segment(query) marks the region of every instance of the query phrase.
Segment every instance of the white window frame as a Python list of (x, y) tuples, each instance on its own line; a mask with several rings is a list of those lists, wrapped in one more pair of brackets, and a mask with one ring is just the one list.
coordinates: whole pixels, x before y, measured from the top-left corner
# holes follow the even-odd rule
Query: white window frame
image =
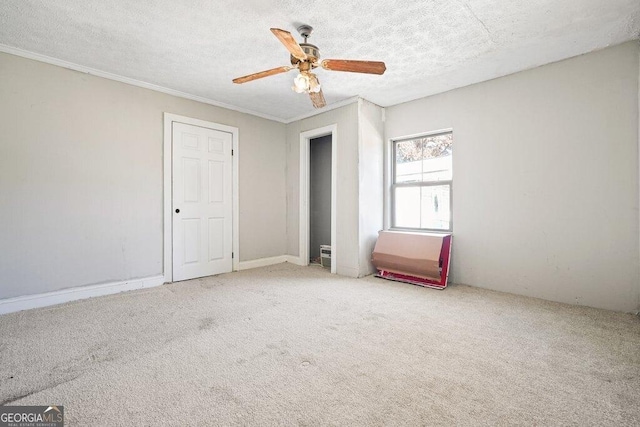
[[(396, 183), (396, 144), (402, 142), (418, 139), (447, 134), (453, 134), (453, 129), (446, 129), (437, 131), (409, 136), (390, 139), (389, 155), (390, 163), (388, 170), (390, 175), (389, 180), (389, 197), (388, 195), (389, 206), (388, 210), (389, 214), (389, 229), (393, 230), (438, 233), (449, 233), (453, 231), (453, 170), (451, 180), (427, 181), (404, 183)], [(395, 225), (395, 194), (397, 188), (408, 187), (418, 187), (441, 186), (448, 185), (450, 194), (449, 199), (449, 210), (451, 215), (448, 229), (421, 228), (399, 227)]]

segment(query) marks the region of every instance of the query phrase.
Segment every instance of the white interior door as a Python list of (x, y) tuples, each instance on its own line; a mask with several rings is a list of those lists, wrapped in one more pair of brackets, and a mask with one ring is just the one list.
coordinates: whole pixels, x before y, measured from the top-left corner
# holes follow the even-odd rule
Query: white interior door
[(232, 134), (202, 127), (173, 122), (172, 133), (172, 182), (173, 280), (178, 281), (228, 272), (232, 271)]

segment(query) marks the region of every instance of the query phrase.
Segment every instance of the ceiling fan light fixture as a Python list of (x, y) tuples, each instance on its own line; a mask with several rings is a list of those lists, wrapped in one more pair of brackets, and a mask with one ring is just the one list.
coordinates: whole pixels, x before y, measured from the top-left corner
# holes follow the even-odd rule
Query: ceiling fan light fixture
[(294, 79), (294, 85), (292, 88), (295, 92), (300, 93), (308, 93), (308, 92), (310, 88), (310, 81), (309, 77), (305, 74), (299, 73)]
[(318, 93), (321, 91), (321, 87), (316, 75), (312, 73), (305, 72), (303, 71), (294, 78), (294, 84), (291, 88), (297, 93)]
[(315, 74), (311, 74), (311, 76), (309, 80), (309, 93), (313, 92), (314, 93), (319, 93), (321, 89), (321, 86), (317, 77)]

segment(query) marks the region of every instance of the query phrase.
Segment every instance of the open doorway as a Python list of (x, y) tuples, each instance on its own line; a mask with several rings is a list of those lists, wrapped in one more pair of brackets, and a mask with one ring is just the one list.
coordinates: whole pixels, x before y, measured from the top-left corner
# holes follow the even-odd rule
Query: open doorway
[[(309, 265), (311, 260), (321, 255), (320, 250), (321, 245), (329, 246), (330, 256), (330, 272), (336, 274), (339, 257), (339, 248), (336, 241), (336, 233), (337, 155), (336, 148), (338, 143), (337, 124), (327, 126), (300, 133), (300, 174), (299, 261), (300, 265)], [(329, 212), (330, 224), (328, 228), (330, 236), (327, 240), (327, 212)], [(319, 141), (326, 137), (325, 142)], [(312, 149), (314, 153), (312, 159)]]
[(309, 174), (309, 263), (331, 268), (331, 190), (332, 134), (310, 139)]

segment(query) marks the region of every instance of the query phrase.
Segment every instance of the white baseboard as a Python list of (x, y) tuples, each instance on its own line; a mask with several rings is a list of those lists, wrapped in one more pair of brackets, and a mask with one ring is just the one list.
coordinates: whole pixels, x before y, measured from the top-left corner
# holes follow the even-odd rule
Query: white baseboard
[(299, 257), (298, 256), (286, 255), (286, 261), (293, 264), (301, 266), (305, 266), (309, 265), (309, 262), (306, 262), (306, 263)]
[(286, 255), (279, 256), (271, 257), (247, 261), (242, 261), (238, 263), (237, 271), (239, 271), (261, 267), (273, 265), (283, 263), (287, 261)]
[(115, 282), (95, 285), (91, 285), (66, 289), (38, 294), (21, 296), (0, 300), (0, 315), (24, 310), (54, 305), (77, 300), (123, 292), (133, 290), (158, 286), (165, 283), (164, 276), (156, 276), (119, 282)]
[(238, 263), (237, 271), (245, 270), (255, 268), (273, 265), (282, 263), (287, 262), (297, 265), (301, 266), (305, 266), (310, 263), (304, 263), (300, 257), (291, 255), (281, 255), (278, 256), (247, 261), (243, 261)]

